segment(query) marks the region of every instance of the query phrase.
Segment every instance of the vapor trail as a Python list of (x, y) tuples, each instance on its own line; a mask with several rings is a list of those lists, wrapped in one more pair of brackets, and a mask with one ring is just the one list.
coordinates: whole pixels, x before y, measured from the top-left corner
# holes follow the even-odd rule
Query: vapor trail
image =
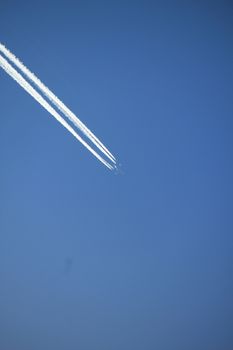
[(116, 164), (116, 158), (112, 154), (95, 135), (91, 132), (71, 110), (47, 87), (41, 82), (39, 78), (36, 77), (34, 73), (33, 73), (13, 54), (3, 45), (0, 42), (0, 51), (24, 73), (27, 78), (33, 82), (44, 95), (64, 114), (75, 126), (81, 130), (83, 134), (93, 142), (99, 150), (115, 164)]
[(106, 161), (93, 149), (78, 135), (75, 131), (54, 109), (24, 78), (20, 73), (19, 73), (10, 65), (6, 59), (4, 59), (0, 54), (0, 65), (5, 71), (8, 74), (25, 90), (42, 106), (56, 119), (79, 141), (99, 160), (107, 167), (112, 170), (113, 166)]

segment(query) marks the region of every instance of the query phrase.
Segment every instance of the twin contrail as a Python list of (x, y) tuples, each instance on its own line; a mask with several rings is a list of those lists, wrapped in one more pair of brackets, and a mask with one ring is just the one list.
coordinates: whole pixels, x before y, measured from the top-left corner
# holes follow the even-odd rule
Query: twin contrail
[(116, 159), (108, 149), (103, 144), (79, 119), (71, 110), (38, 79), (24, 64), (3, 45), (0, 42), (0, 52), (8, 59), (23, 73), (25, 77), (29, 79), (57, 109), (75, 125), (98, 149), (108, 159), (105, 159), (99, 154), (84, 140), (77, 133), (64, 119), (42, 96), (4, 57), (0, 53), (0, 66), (24, 89), (42, 106), (55, 118), (79, 141), (101, 162), (107, 167), (112, 170), (117, 168)]

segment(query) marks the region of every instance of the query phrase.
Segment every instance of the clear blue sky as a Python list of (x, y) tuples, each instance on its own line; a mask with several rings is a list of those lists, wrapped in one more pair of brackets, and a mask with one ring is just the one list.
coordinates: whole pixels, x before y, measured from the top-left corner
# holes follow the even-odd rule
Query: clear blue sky
[(116, 176), (101, 165), (58, 123), (13, 81), (4, 71), (0, 71), (0, 288), (0, 349), (13, 350), (231, 350), (233, 346), (233, 145), (233, 43), (233, 6), (231, 1), (27, 1), (2, 1), (0, 5), (0, 25), (1, 41), (12, 51), (81, 118), (117, 156), (123, 167), (124, 174)]

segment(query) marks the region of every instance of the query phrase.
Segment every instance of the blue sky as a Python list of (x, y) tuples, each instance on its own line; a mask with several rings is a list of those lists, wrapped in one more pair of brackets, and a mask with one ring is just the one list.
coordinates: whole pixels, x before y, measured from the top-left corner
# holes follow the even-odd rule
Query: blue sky
[(51, 349), (88, 350), (142, 350), (206, 349), (229, 350), (233, 348), (233, 282), (232, 278), (233, 220), (233, 141), (232, 96), (233, 88), (232, 3), (228, 1), (53, 1), (45, 2), (7, 1), (0, 4), (0, 23), (1, 41), (21, 59), (51, 90), (57, 94), (110, 149), (122, 163), (123, 175), (115, 175), (104, 167), (55, 120), (15, 83), (4, 71), (0, 71), (0, 99), (1, 105), (0, 154), (0, 348), (7, 350)]

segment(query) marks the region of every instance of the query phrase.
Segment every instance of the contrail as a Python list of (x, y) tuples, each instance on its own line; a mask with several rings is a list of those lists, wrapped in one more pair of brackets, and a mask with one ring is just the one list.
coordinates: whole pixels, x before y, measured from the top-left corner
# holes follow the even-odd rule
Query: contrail
[(47, 87), (41, 82), (39, 78), (36, 77), (34, 73), (33, 73), (13, 54), (3, 45), (0, 42), (0, 51), (16, 66), (20, 69), (31, 82), (35, 84), (40, 91), (64, 114), (75, 126), (81, 130), (84, 135), (92, 141), (98, 149), (116, 165), (116, 158), (112, 154), (95, 135), (91, 132), (71, 110)]
[(114, 167), (105, 160), (93, 149), (78, 135), (75, 131), (56, 111), (29, 83), (25, 80), (23, 76), (19, 73), (11, 66), (6, 59), (4, 59), (0, 54), (0, 65), (5, 71), (8, 74), (25, 90), (42, 106), (55, 118), (80, 142), (101, 162), (107, 167), (112, 170), (113, 170)]

